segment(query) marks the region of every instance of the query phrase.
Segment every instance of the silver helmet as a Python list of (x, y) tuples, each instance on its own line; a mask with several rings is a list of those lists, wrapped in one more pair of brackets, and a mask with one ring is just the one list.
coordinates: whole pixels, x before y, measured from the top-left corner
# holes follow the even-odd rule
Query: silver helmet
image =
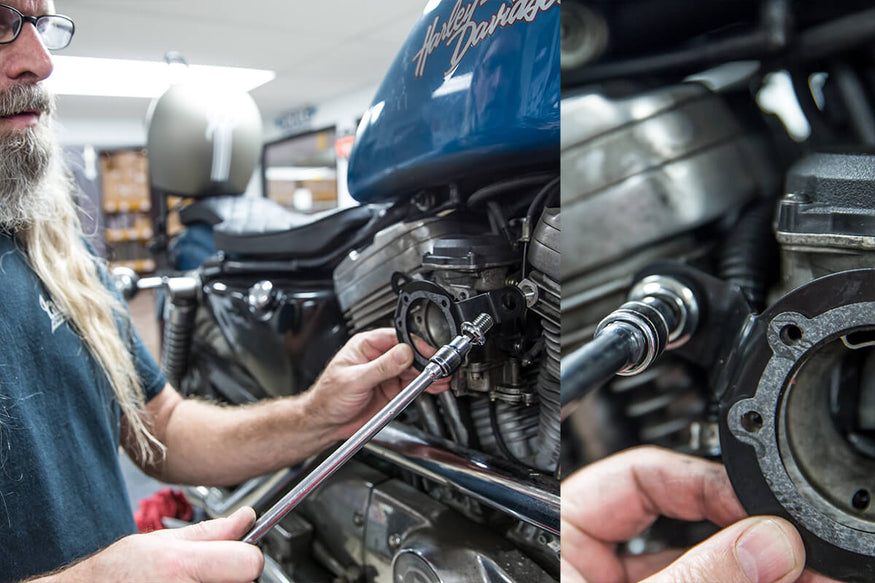
[(172, 86), (152, 105), (148, 119), (148, 154), (151, 186), (168, 194), (190, 197), (201, 197), (244, 193), (259, 160), (262, 147), (262, 120), (255, 102), (247, 93), (226, 88), (218, 89), (190, 83), (182, 83)]

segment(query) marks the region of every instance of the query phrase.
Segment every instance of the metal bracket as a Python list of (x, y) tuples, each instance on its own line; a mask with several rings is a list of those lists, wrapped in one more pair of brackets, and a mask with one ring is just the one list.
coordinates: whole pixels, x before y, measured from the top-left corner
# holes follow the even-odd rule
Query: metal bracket
[(419, 337), (436, 347), (446, 343), (452, 338), (462, 333), (461, 322), (472, 321), (480, 314), (486, 314), (497, 324), (511, 322), (522, 317), (526, 308), (526, 299), (524, 293), (513, 285), (483, 293), (457, 302), (450, 292), (434, 282), (409, 280), (403, 281), (393, 278), (393, 288), (398, 295), (394, 319), (398, 339), (414, 348), (414, 366), (421, 371), (430, 360), (416, 349), (414, 337)]

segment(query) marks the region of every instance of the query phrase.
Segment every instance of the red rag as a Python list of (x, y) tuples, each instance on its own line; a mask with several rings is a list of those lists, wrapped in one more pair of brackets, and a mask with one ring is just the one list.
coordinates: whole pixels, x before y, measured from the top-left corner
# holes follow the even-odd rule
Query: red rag
[(162, 518), (169, 517), (187, 521), (191, 520), (193, 513), (192, 507), (181, 491), (165, 488), (160, 490), (153, 495), (139, 501), (139, 509), (133, 514), (139, 533), (145, 533), (163, 529)]

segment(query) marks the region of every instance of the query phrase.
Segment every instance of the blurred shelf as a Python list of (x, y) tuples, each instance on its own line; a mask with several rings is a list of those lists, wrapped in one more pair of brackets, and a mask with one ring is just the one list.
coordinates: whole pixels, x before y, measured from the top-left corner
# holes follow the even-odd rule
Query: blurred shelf
[(137, 241), (150, 241), (153, 235), (153, 230), (149, 227), (133, 228), (108, 228), (104, 230), (106, 242)]
[(108, 213), (145, 212), (149, 212), (151, 209), (151, 202), (147, 199), (133, 199), (129, 200), (119, 199), (105, 199), (103, 205), (104, 211)]
[(154, 271), (156, 267), (154, 259), (136, 259), (138, 260), (114, 261), (109, 262), (110, 269), (114, 267), (126, 267), (132, 269), (138, 273), (149, 273)]

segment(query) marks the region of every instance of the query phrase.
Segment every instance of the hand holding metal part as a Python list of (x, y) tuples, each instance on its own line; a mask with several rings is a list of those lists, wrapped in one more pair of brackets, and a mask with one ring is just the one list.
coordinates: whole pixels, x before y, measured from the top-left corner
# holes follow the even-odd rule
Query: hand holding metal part
[(482, 345), (485, 341), (485, 335), (493, 326), (493, 318), (483, 312), (471, 322), (464, 322), (461, 326), (461, 333), (436, 351), (423, 370), (417, 377), (309, 474), (305, 477), (276, 504), (260, 517), (253, 528), (242, 540), (254, 544), (258, 543), (268, 531), (293, 509), (311, 492), (336, 471), (410, 404), (413, 400), (438, 379), (451, 375), (462, 363), (473, 345)]

